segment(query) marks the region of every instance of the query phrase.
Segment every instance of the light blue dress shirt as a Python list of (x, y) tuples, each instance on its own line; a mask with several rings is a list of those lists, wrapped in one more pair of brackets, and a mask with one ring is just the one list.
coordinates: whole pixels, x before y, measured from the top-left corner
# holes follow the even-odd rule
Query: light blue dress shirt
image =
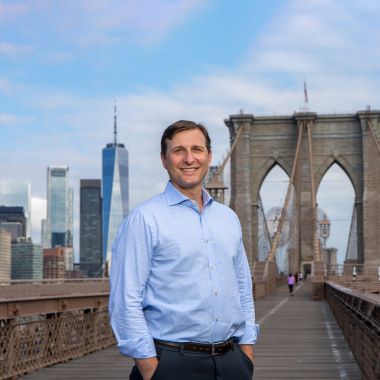
[(111, 322), (121, 353), (134, 358), (146, 358), (156, 356), (153, 338), (173, 342), (189, 342), (214, 343), (235, 337), (239, 344), (252, 344), (256, 342), (258, 331), (255, 319), (251, 276), (243, 244), (240, 223), (235, 213), (227, 207), (214, 201), (204, 189), (202, 194), (204, 206), (200, 213), (197, 204), (181, 193), (169, 182), (164, 192), (145, 202), (130, 213), (121, 226), (113, 244), (112, 261), (110, 277), (110, 300), (109, 307)]

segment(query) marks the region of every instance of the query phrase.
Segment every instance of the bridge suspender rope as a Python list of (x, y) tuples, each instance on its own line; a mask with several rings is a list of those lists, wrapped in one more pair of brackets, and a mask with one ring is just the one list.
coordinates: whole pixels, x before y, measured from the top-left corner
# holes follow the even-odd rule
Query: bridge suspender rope
[[(272, 247), (272, 242), (270, 238), (269, 238), (270, 235), (268, 227), (267, 219), (265, 213), (266, 212), (262, 212), (264, 221), (264, 230), (265, 236), (267, 236), (268, 238), (270, 247)], [(260, 194), (259, 195), (259, 202), (262, 208), (262, 202)]]
[(308, 145), (309, 149), (309, 163), (310, 169), (311, 189), (312, 211), (313, 212), (312, 216), (313, 220), (313, 255), (315, 261), (321, 261), (320, 249), (320, 245), (319, 240), (317, 228), (317, 213), (316, 200), (315, 187), (313, 171), (313, 163), (312, 144), (312, 140), (310, 122), (307, 122)]
[(281, 236), (282, 228), (284, 223), (289, 202), (291, 194), (292, 186), (294, 182), (297, 167), (299, 159), (299, 154), (302, 141), (303, 127), (303, 122), (301, 122), (299, 126), (297, 143), (295, 155), (293, 163), (292, 170), (286, 195), (283, 207), (282, 208), (280, 217), (277, 229), (271, 243), (271, 249), (268, 256), (268, 261), (273, 262), (279, 241)]
[(224, 191), (226, 188), (220, 175), (223, 173), (224, 168), (231, 156), (244, 129), (245, 129), (245, 125), (242, 125), (238, 130), (234, 139), (232, 145), (222, 163), (213, 174), (211, 180), (206, 184), (206, 188), (215, 199), (224, 204)]
[(241, 134), (242, 134), (243, 129), (245, 129), (245, 125), (242, 125), (238, 130), (231, 147), (228, 152), (222, 163), (218, 168), (215, 174), (213, 175), (215, 176), (219, 179), (220, 176), (223, 171), (225, 166), (230, 158), (236, 146)]

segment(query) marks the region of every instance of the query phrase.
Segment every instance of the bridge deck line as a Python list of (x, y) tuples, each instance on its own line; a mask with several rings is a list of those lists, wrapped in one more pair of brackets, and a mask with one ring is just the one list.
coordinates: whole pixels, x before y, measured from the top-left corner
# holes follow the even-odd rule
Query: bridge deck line
[[(256, 349), (256, 358), (254, 380), (297, 379), (347, 379), (358, 380), (364, 378), (326, 302), (312, 302), (311, 297), (311, 283), (304, 283), (296, 289), (293, 297), (289, 297), (287, 287), (281, 287), (273, 294), (262, 299), (256, 300), (256, 318), (261, 326), (261, 334)], [(75, 360), (53, 366), (22, 377), (26, 380), (40, 380), (53, 379), (57, 380), (88, 379), (127, 379), (131, 368), (133, 364), (132, 360), (121, 356), (115, 347), (111, 347)]]

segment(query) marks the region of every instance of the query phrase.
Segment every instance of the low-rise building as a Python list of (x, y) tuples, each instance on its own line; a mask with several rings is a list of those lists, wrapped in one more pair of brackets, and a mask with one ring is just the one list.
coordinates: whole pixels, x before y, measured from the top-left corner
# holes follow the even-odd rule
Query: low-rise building
[(30, 241), (21, 241), (11, 244), (11, 277), (13, 280), (24, 279), (42, 279), (43, 273), (43, 261), (42, 246), (34, 244)]
[(43, 277), (48, 279), (61, 278), (65, 277), (65, 247), (54, 247), (56, 248), (44, 249), (43, 252)]
[(8, 232), (0, 228), (0, 283), (8, 283), (11, 278), (11, 234)]

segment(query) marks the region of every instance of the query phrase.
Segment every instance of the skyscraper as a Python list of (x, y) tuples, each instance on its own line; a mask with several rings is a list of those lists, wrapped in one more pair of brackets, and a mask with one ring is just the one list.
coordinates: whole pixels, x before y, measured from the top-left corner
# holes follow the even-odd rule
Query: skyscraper
[(31, 228), (31, 186), (29, 182), (23, 181), (0, 180), (0, 206), (14, 206), (23, 207), (26, 220), (26, 238), (31, 238), (32, 229)]
[(0, 227), (0, 283), (4, 282), (6, 283), (10, 281), (11, 277), (11, 234)]
[(102, 263), (102, 210), (101, 187), (101, 180), (92, 180), (80, 180), (80, 269), (90, 277), (95, 277), (101, 275)]
[(103, 199), (102, 218), (103, 258), (103, 265), (106, 270), (109, 269), (111, 262), (111, 250), (112, 242), (123, 219), (127, 215), (129, 206), (129, 187), (128, 152), (123, 144), (117, 143), (117, 128), (116, 105), (114, 111), (114, 142), (106, 145), (102, 152), (102, 189)]
[(0, 206), (0, 227), (11, 234), (12, 242), (16, 242), (18, 238), (22, 238), (26, 239), (27, 218), (26, 219), (23, 207), (13, 206)]
[(47, 168), (47, 221), (44, 222), (44, 231), (43, 244), (53, 248), (56, 246), (71, 247), (73, 239), (72, 240), (73, 222), (72, 213), (73, 201), (73, 192), (69, 185), (69, 168), (66, 166), (53, 166)]
[(43, 248), (44, 249), (51, 248), (51, 240), (50, 231), (49, 222), (47, 218), (41, 220), (41, 244)]

